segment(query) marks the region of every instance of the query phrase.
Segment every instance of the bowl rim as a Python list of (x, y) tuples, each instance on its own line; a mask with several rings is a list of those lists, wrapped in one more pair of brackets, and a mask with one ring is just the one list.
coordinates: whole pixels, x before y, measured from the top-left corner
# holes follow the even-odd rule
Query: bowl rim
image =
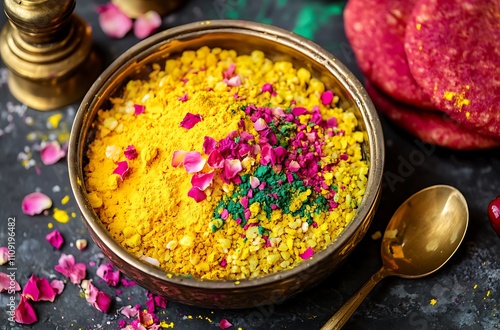
[[(139, 42), (118, 57), (106, 68), (92, 85), (84, 97), (77, 111), (71, 130), (68, 151), (68, 168), (71, 188), (85, 224), (90, 228), (115, 255), (132, 267), (143, 273), (165, 282), (186, 287), (219, 290), (251, 287), (255, 287), (289, 279), (302, 273), (312, 266), (333, 253), (336, 249), (345, 246), (355, 232), (376, 205), (380, 194), (384, 163), (384, 143), (382, 127), (374, 105), (360, 82), (351, 71), (332, 54), (314, 42), (287, 30), (267, 24), (241, 20), (210, 20), (190, 23), (174, 27), (158, 33)], [(230, 279), (220, 280), (211, 280), (184, 276), (171, 273), (143, 262), (122, 248), (110, 235), (101, 223), (86, 197), (81, 154), (84, 143), (82, 139), (85, 134), (83, 127), (93, 104), (99, 97), (99, 93), (109, 78), (123, 70), (123, 64), (151, 48), (180, 38), (189, 33), (215, 33), (219, 32), (242, 33), (246, 31), (262, 33), (262, 38), (272, 39), (283, 45), (299, 45), (298, 51), (325, 67), (329, 73), (343, 85), (362, 115), (367, 134), (370, 154), (368, 179), (364, 196), (355, 216), (336, 238), (323, 250), (317, 253), (311, 258), (303, 261), (291, 269), (285, 270), (255, 278), (235, 280)]]

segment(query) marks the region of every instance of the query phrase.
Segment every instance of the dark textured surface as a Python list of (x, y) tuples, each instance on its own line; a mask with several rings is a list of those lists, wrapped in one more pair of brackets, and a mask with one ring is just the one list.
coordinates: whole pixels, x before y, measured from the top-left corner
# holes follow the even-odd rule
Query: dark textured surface
[[(419, 189), (435, 184), (450, 184), (460, 189), (469, 203), (470, 223), (464, 242), (450, 262), (434, 275), (416, 280), (389, 278), (379, 284), (351, 318), (345, 329), (500, 329), (500, 307), (498, 303), (500, 292), (500, 240), (490, 227), (486, 211), (489, 201), (500, 193), (500, 154), (498, 149), (479, 152), (454, 152), (422, 144), (382, 118), (386, 144), (386, 167), (382, 198), (376, 217), (365, 238), (341, 268), (318, 286), (286, 302), (254, 309), (238, 310), (214, 310), (190, 307), (169, 301), (167, 308), (158, 311), (159, 319), (174, 323), (174, 329), (217, 329), (220, 319), (225, 318), (233, 324), (232, 329), (268, 329), (272, 328), (295, 329), (318, 329), (381, 265), (379, 240), (374, 240), (369, 236), (377, 231), (383, 231), (391, 215), (404, 200)], [(109, 314), (104, 314), (93, 308), (80, 296), (78, 287), (69, 283), (53, 303), (40, 302), (34, 304), (39, 321), (30, 327), (7, 322), (9, 295), (0, 293), (0, 329), (116, 329), (118, 321), (125, 317), (116, 313), (121, 306), (139, 304), (144, 307), (147, 292), (139, 287), (109, 287), (95, 275), (96, 266), (88, 265), (91, 260), (99, 264), (106, 261), (92, 242), (78, 215), (65, 224), (53, 220), (52, 212), (34, 217), (25, 216), (21, 210), (21, 200), (27, 194), (39, 189), (51, 197), (56, 207), (70, 213), (77, 211), (73, 198), (63, 206), (60, 200), (66, 195), (71, 196), (65, 160), (47, 167), (41, 163), (37, 149), (43, 139), (63, 138), (69, 131), (78, 103), (60, 110), (44, 113), (25, 108), (9, 94), (5, 81), (6, 69), (2, 64), (0, 73), (0, 246), (7, 245), (8, 217), (16, 218), (16, 278), (23, 287), (30, 275), (63, 279), (53, 268), (61, 253), (73, 254), (78, 262), (87, 263), (87, 278), (93, 278), (96, 285), (116, 299)], [(164, 18), (164, 27), (205, 19), (240, 18), (274, 24), (311, 38), (335, 55), (355, 72), (359, 73), (343, 32), (341, 12), (342, 1), (268, 1), (218, 0), (212, 1), (192, 0), (179, 11)], [(131, 33), (119, 41), (105, 37), (97, 24), (96, 1), (78, 1), (76, 11), (93, 25), (95, 43), (103, 52), (107, 64), (138, 40)], [(63, 234), (65, 243), (59, 252), (45, 241), (49, 222)], [(64, 114), (58, 128), (47, 128), (47, 118), (58, 113)], [(89, 239), (89, 248), (81, 253), (73, 246), (77, 238)], [(33, 162), (26, 164), (22, 159), (25, 152)], [(6, 20), (2, 14), (0, 22), (3, 26)], [(5, 264), (0, 271), (9, 272)], [(432, 298), (437, 301), (435, 305), (430, 304)], [(117, 288), (124, 291), (117, 296)]]

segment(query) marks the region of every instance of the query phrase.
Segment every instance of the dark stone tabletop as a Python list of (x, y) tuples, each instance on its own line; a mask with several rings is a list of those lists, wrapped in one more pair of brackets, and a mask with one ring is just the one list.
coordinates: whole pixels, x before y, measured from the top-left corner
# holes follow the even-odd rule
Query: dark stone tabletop
[[(246, 310), (215, 310), (191, 307), (168, 300), (167, 308), (157, 310), (158, 318), (177, 329), (218, 329), (220, 319), (225, 318), (234, 325), (229, 329), (319, 329), (362, 284), (381, 266), (380, 241), (370, 237), (377, 231), (383, 232), (392, 214), (403, 201), (418, 190), (434, 184), (446, 184), (456, 186), (466, 197), (470, 213), (469, 227), (463, 243), (449, 262), (435, 274), (419, 279), (387, 278), (377, 285), (348, 322), (346, 329), (500, 329), (500, 240), (490, 226), (487, 214), (487, 204), (500, 193), (500, 150), (459, 152), (433, 147), (423, 150), (418, 141), (382, 117), (386, 148), (386, 167), (381, 202), (373, 222), (362, 242), (336, 272), (314, 288), (282, 303)], [(107, 261), (91, 239), (80, 218), (70, 188), (66, 161), (62, 160), (55, 165), (45, 166), (40, 162), (39, 149), (41, 141), (57, 139), (63, 142), (67, 139), (78, 103), (54, 111), (42, 112), (28, 108), (12, 97), (6, 83), (7, 69), (0, 62), (0, 246), (7, 246), (9, 217), (15, 219), (16, 246), (15, 277), (22, 287), (33, 273), (40, 277), (64, 279), (53, 269), (62, 253), (73, 254), (78, 262), (87, 263), (87, 277), (114, 299), (111, 310), (107, 315), (90, 306), (81, 296), (79, 286), (67, 283), (63, 292), (54, 302), (39, 302), (34, 304), (39, 321), (30, 327), (8, 322), (8, 294), (0, 293), (0, 329), (117, 329), (119, 320), (125, 318), (116, 311), (122, 306), (140, 304), (144, 307), (147, 291), (139, 286), (125, 287), (109, 287), (95, 275), (96, 266)], [(342, 11), (345, 1), (254, 0), (190, 0), (179, 10), (162, 18), (164, 28), (194, 21), (225, 18), (252, 20), (276, 25), (311, 39), (331, 52), (361, 78), (352, 53), (343, 31)], [(120, 40), (111, 39), (104, 35), (97, 22), (96, 6), (103, 1), (78, 1), (75, 11), (92, 25), (95, 45), (102, 50), (106, 65), (139, 40), (131, 34)], [(23, 197), (38, 189), (53, 198), (54, 206), (46, 214), (32, 217), (22, 214), (21, 203)], [(59, 229), (66, 241), (60, 250), (55, 250), (44, 238), (51, 228)], [(71, 217), (69, 223), (60, 223), (53, 218), (54, 207), (64, 211)], [(79, 252), (73, 243), (80, 238), (88, 239), (90, 247)], [(51, 125), (49, 118), (57, 114), (63, 115), (56, 128)], [(61, 203), (65, 195), (70, 197), (68, 204)], [(7, 272), (8, 265), (0, 266), (0, 272)], [(6, 17), (1, 15), (0, 22), (3, 27)], [(91, 260), (97, 265), (88, 265)]]

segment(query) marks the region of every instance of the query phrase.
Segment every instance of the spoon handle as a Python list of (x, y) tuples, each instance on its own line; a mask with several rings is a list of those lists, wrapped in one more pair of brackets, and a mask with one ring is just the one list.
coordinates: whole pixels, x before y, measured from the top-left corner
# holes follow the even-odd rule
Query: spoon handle
[(352, 296), (349, 300), (345, 302), (343, 306), (329, 319), (321, 329), (322, 330), (338, 330), (342, 328), (352, 315), (366, 297), (380, 280), (389, 275), (386, 268), (382, 267)]

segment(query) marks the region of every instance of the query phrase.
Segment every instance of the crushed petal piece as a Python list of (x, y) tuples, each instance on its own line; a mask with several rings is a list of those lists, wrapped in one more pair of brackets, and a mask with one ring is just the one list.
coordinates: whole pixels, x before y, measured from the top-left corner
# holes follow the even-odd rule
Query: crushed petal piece
[(50, 233), (45, 236), (47, 237), (45, 237), (48, 242), (57, 249), (60, 249), (62, 245), (64, 242), (64, 240), (60, 232), (56, 229)]
[(61, 147), (58, 141), (50, 141), (43, 146), (40, 152), (40, 154), (41, 160), (44, 165), (51, 165), (57, 163), (58, 161), (66, 156), (66, 154), (65, 150), (61, 149)]
[(50, 198), (46, 195), (42, 193), (38, 192), (34, 192), (25, 196), (22, 202), (22, 209), (25, 214), (33, 216), (42, 213), (44, 210), (48, 209), (52, 206), (52, 202)]
[(304, 260), (311, 258), (314, 254), (313, 248), (309, 247), (302, 253), (298, 255)]
[(180, 126), (187, 129), (191, 129), (193, 127), (198, 123), (202, 121), (202, 119), (201, 115), (197, 114), (187, 113), (183, 119), (180, 123)]
[(127, 161), (121, 161), (117, 163), (117, 166), (113, 172), (113, 174), (115, 174), (119, 175), (122, 181), (124, 180), (124, 176), (125, 176), (129, 169), (129, 166)]

